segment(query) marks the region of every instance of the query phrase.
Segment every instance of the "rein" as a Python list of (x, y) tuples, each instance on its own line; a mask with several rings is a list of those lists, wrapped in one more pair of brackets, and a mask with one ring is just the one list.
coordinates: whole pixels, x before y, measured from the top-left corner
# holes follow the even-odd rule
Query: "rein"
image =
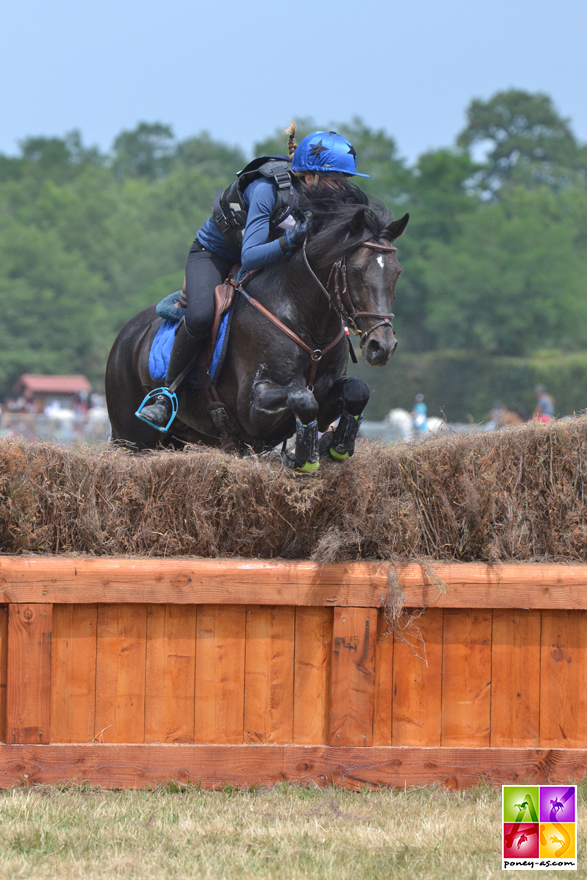
[[(334, 309), (339, 316), (343, 324), (349, 326), (354, 335), (360, 336), (360, 346), (363, 347), (369, 336), (374, 330), (382, 326), (386, 326), (392, 329), (393, 313), (380, 313), (356, 310), (352, 301), (349, 290), (347, 276), (346, 257), (344, 256), (332, 265), (326, 288), (322, 283), (313, 270), (308, 259), (306, 249), (306, 240), (302, 248), (305, 265), (319, 287), (328, 299), (330, 307)], [(363, 247), (382, 252), (393, 253), (397, 252), (397, 248), (391, 245), (383, 245), (376, 242), (366, 241), (357, 246)], [(362, 318), (375, 318), (379, 320), (364, 331), (357, 327), (356, 320)]]

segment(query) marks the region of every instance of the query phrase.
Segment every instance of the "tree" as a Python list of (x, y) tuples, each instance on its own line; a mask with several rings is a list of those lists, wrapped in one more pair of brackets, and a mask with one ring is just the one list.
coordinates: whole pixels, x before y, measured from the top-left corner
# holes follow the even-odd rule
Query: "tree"
[(149, 123), (141, 122), (135, 129), (121, 132), (114, 141), (113, 146), (114, 154), (112, 164), (113, 171), (117, 177), (143, 177), (154, 179), (162, 177), (169, 171), (175, 150), (174, 134), (170, 126), (159, 123)]
[(570, 127), (569, 120), (560, 116), (549, 96), (541, 93), (534, 94), (522, 90), (512, 89), (496, 93), (489, 101), (474, 99), (467, 109), (467, 125), (457, 138), (458, 146), (469, 149), (475, 145), (487, 146), (487, 168), (478, 181), (494, 194), (508, 181), (530, 184), (546, 184), (559, 188), (572, 182), (577, 173), (587, 171), (587, 148), (579, 145)]

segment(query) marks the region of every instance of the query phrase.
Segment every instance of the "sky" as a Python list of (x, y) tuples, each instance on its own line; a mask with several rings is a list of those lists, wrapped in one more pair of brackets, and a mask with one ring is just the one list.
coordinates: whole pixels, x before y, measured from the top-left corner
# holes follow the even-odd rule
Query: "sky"
[(228, 144), (239, 144), (249, 154), (255, 142), (286, 126), (291, 118), (312, 117), (321, 129), (360, 116), (371, 128), (384, 130), (395, 138), (400, 152), (410, 162), (426, 150), (451, 145), (465, 123), (465, 109), (473, 97), (487, 99), (497, 91), (512, 87), (549, 94), (580, 140), (587, 141), (587, 2), (581, 0), (448, 0), (410, 0), (401, 4), (390, 0), (292, 0), (286, 4), (267, 0), (165, 0), (103, 0), (90, 4), (79, 0), (0, 0), (0, 153), (16, 154), (19, 140), (29, 136), (59, 136), (79, 128), (85, 144), (107, 150), (120, 130), (133, 128), (141, 121), (170, 123), (177, 137), (184, 138), (205, 131)]

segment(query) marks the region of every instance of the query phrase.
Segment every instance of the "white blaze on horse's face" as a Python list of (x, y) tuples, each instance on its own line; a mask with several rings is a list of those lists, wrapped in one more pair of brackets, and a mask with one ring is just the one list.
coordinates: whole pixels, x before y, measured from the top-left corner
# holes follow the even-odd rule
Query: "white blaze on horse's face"
[(359, 246), (347, 262), (347, 277), (350, 296), (356, 312), (365, 312), (380, 316), (387, 315), (391, 316), (387, 322), (379, 317), (358, 317), (356, 324), (362, 332), (361, 345), (365, 361), (372, 366), (384, 366), (394, 354), (397, 344), (392, 325), (392, 309), (396, 285), (402, 270), (397, 258), (395, 246), (392, 250), (388, 240), (381, 240), (382, 251)]

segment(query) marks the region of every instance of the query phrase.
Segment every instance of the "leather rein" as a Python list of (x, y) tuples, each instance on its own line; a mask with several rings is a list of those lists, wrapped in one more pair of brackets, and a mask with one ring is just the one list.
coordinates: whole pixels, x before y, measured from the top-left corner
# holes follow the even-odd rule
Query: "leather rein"
[[(303, 255), (306, 267), (321, 290), (326, 295), (330, 306), (337, 314), (341, 321), (341, 329), (334, 339), (321, 349), (313, 349), (296, 333), (288, 327), (256, 299), (247, 293), (243, 286), (260, 270), (256, 269), (249, 272), (239, 281), (230, 279), (229, 283), (255, 308), (268, 319), (310, 356), (312, 366), (307, 386), (312, 391), (318, 366), (322, 358), (338, 345), (344, 336), (348, 334), (346, 327), (350, 325), (353, 334), (361, 336), (360, 342), (361, 348), (372, 331), (381, 326), (392, 327), (393, 313), (385, 314), (356, 310), (350, 297), (347, 278), (346, 260), (344, 256), (333, 264), (326, 287), (322, 283), (311, 267), (306, 252), (306, 241), (303, 243)], [(364, 247), (383, 252), (396, 252), (398, 248), (368, 241), (360, 243), (359, 247)], [(362, 318), (378, 318), (379, 320), (364, 332), (356, 326), (356, 320)]]

